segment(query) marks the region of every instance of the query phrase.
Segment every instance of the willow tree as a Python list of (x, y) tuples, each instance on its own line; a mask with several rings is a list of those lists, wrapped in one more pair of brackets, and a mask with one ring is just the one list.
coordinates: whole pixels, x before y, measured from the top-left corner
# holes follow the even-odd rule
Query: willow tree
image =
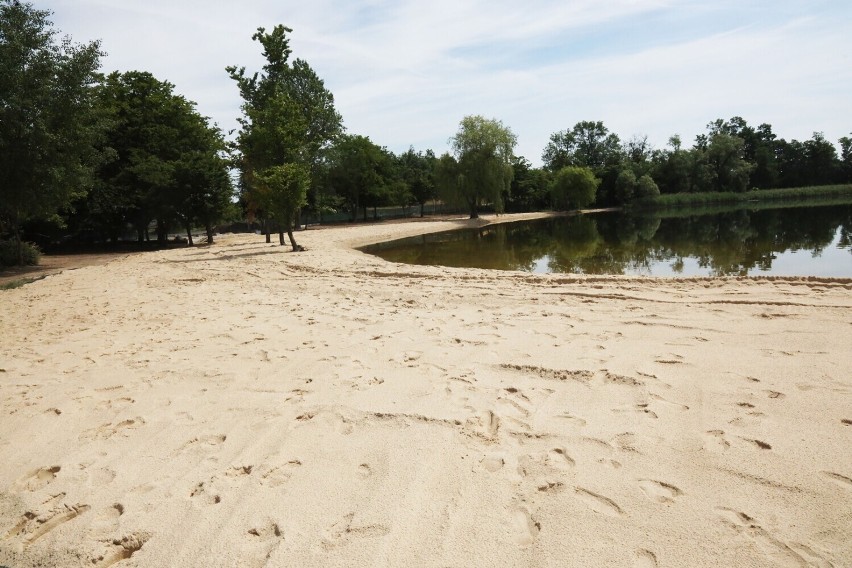
[[(298, 212), (291, 218), (284, 208), (269, 208), (270, 203), (298, 203), (300, 208), (304, 205), (310, 182), (303, 179), (302, 173), (313, 169), (317, 164), (320, 154), (342, 131), (341, 118), (334, 108), (333, 96), (325, 87), (322, 81), (304, 60), (297, 59), (290, 64), (291, 51), (287, 34), (293, 30), (277, 24), (269, 34), (261, 26), (251, 38), (261, 44), (266, 62), (261, 71), (248, 76), (244, 67), (229, 66), (225, 69), (236, 83), (244, 102), (242, 106), (243, 116), (239, 120), (241, 127), (235, 145), (238, 152), (237, 162), (241, 171), (243, 198), (248, 205), (250, 214), (277, 221), (279, 228), (279, 237), (283, 245), (283, 231), (288, 233), (294, 251), (303, 249), (295, 243), (292, 230)], [(268, 180), (281, 180), (284, 171), (299, 172), (299, 183), (272, 183)], [(304, 195), (290, 195), (290, 191), (304, 192)], [(280, 191), (286, 195), (268, 195)]]
[(439, 161), (439, 189), (444, 200), (450, 203), (465, 204), (469, 209), (471, 218), (478, 218), (478, 206), (484, 202), (491, 202), (498, 213), (503, 211), (502, 195), (509, 190), (513, 174), (512, 161), (513, 151), (517, 138), (510, 129), (495, 119), (488, 119), (478, 115), (463, 117), (457, 134), (449, 140), (455, 157), (451, 160), (443, 158)]

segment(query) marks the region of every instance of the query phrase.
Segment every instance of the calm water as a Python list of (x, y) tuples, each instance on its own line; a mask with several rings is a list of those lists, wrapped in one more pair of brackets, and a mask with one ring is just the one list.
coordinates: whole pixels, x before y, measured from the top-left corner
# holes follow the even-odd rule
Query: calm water
[(415, 264), (514, 270), (543, 273), (622, 274), (630, 275), (683, 276), (762, 275), (852, 277), (852, 204), (818, 207), (752, 210), (742, 209), (711, 214), (659, 214), (629, 215), (623, 212), (594, 214), (502, 224), (480, 229), (467, 229), (421, 236), (375, 245), (362, 249), (392, 262)]

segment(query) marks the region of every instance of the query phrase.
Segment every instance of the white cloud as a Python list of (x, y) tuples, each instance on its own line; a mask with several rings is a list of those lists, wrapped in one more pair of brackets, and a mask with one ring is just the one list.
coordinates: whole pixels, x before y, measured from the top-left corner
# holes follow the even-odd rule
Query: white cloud
[(105, 70), (143, 69), (175, 84), (178, 92), (197, 102), (199, 110), (227, 129), (235, 127), (241, 100), (223, 68), (229, 64), (245, 65), (251, 72), (262, 65), (259, 45), (249, 39), (256, 28), (283, 23), (295, 29), (290, 39), (295, 56), (308, 60), (332, 91), (348, 128), (398, 152), (412, 145), (442, 152), (464, 114), (481, 114), (502, 120), (519, 135), (518, 153), (537, 163), (550, 134), (582, 120), (601, 120), (623, 139), (644, 133), (659, 147), (676, 132), (688, 143), (710, 120), (738, 115), (755, 125), (768, 121), (780, 137), (803, 139), (820, 130), (832, 141), (852, 131), (848, 101), (852, 86), (849, 31), (852, 9), (838, 2), (698, 0), (534, 1), (436, 0), (432, 2), (379, 0), (352, 2), (321, 0), (310, 2), (255, 0), (245, 2), (137, 0), (57, 0), (51, 7), (57, 27), (80, 42), (101, 37), (106, 51)]

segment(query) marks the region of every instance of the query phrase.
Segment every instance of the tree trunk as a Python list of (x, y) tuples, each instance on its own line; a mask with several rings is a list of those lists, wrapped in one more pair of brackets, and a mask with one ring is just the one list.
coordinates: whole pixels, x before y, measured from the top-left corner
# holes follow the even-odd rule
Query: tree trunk
[(271, 224), (269, 220), (270, 219), (264, 219), (263, 224), (263, 229), (265, 233), (266, 242), (267, 244), (271, 244)]
[(13, 221), (14, 225), (14, 232), (15, 242), (17, 254), (17, 264), (22, 267), (24, 263), (23, 258), (23, 249), (21, 237), (20, 232), (20, 228), (19, 224), (16, 219)]
[(479, 218), (476, 201), (471, 201), (470, 203), (469, 201), (470, 207), (470, 219), (477, 219)]
[(420, 218), (423, 218), (424, 216), (424, 203), (420, 203)]
[(205, 223), (205, 227), (206, 231), (208, 244), (213, 244), (214, 242), (213, 238), (214, 240), (213, 228), (209, 221)]
[(305, 250), (305, 248), (297, 244), (294, 238), (292, 228), (288, 228), (287, 232), (292, 248), (292, 252), (300, 252)]
[(186, 225), (187, 238), (188, 246), (193, 246), (193, 241), (191, 229), (189, 222)]
[(363, 221), (366, 222), (367, 222), (367, 206), (364, 206), (363, 209)]
[(157, 222), (157, 241), (159, 245), (163, 245), (167, 244), (168, 240), (168, 227), (162, 220), (158, 219)]
[(373, 208), (373, 220), (376, 221), (377, 219), (377, 208), (375, 205)]

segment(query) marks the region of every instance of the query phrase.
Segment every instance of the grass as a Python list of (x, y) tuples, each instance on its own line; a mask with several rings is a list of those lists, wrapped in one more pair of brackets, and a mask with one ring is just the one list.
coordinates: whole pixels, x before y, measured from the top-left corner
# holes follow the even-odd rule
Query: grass
[(741, 193), (725, 192), (689, 193), (667, 194), (658, 197), (636, 201), (631, 205), (640, 208), (670, 208), (704, 206), (709, 205), (740, 204), (750, 202), (782, 201), (797, 202), (812, 202), (816, 200), (830, 200), (847, 197), (852, 198), (852, 184), (839, 185), (817, 186), (762, 190), (755, 190)]
[(42, 275), (37, 277), (23, 278), (17, 279), (12, 281), (0, 284), (0, 290), (9, 290), (19, 288), (25, 285), (42, 279), (48, 275)]

